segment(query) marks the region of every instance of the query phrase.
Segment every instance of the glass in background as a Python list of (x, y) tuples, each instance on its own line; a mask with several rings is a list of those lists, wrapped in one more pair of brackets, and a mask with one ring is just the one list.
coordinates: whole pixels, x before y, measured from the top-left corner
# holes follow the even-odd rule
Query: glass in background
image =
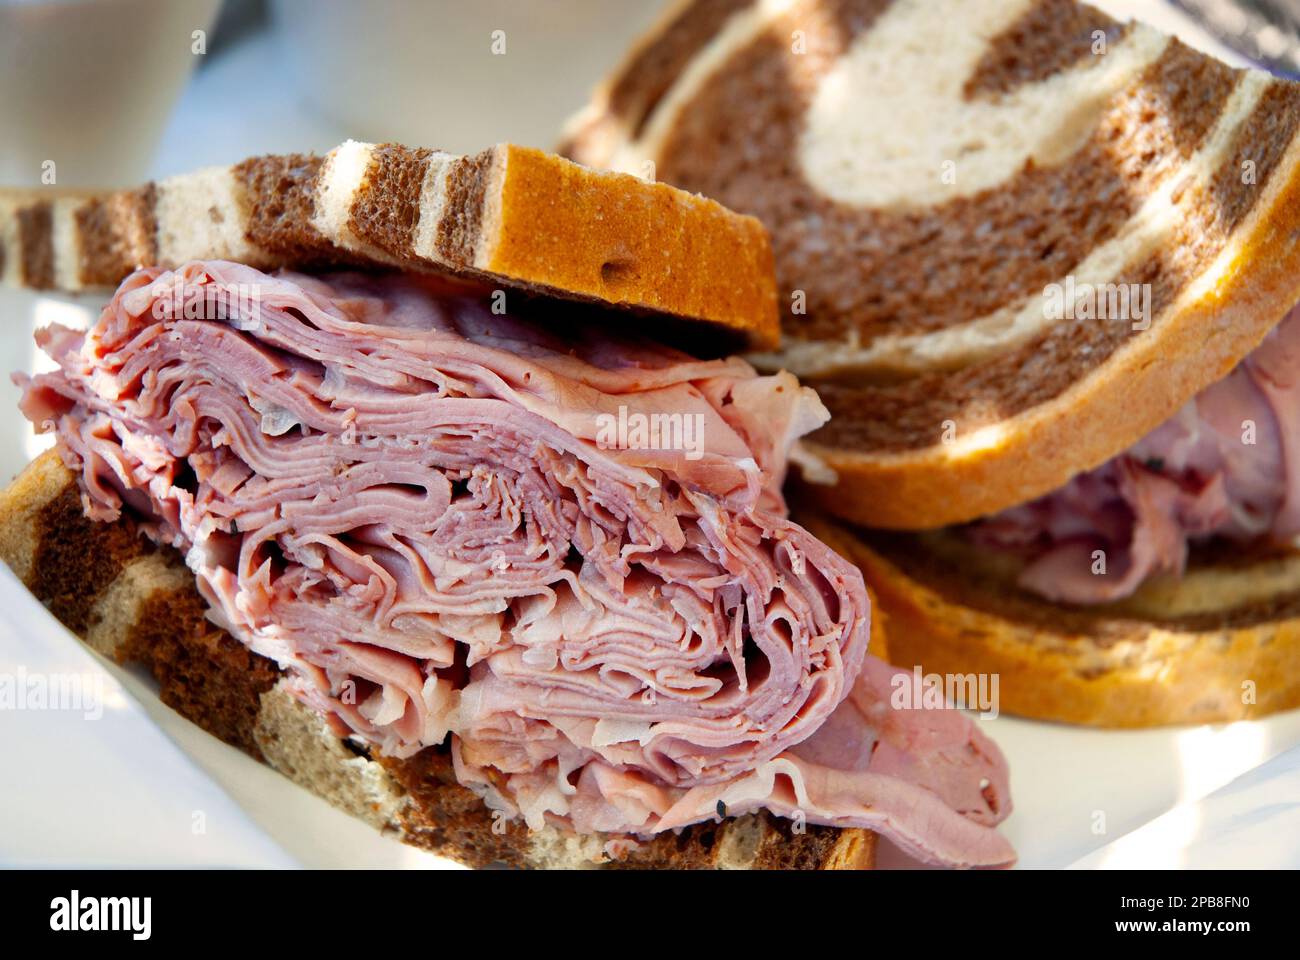
[(0, 172), (0, 184), (11, 186), (57, 185), (61, 187), (120, 186), (133, 184), (146, 177), (154, 150), (185, 81), (205, 52), (220, 0), (0, 0)]

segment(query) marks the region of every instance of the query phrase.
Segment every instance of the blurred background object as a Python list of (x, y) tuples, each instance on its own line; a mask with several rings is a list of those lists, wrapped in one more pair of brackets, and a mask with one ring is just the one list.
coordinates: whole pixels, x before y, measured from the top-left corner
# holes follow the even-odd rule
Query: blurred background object
[[(469, 153), (502, 139), (551, 148), (565, 120), (585, 104), (592, 87), (624, 58), (633, 41), (663, 14), (669, 0), (224, 0), (0, 0), (0, 129), (0, 184), (39, 184), (44, 161), (55, 160), (59, 186), (120, 185), (267, 152), (323, 151), (345, 139), (393, 140)], [(1236, 65), (1255, 61), (1293, 72), (1298, 0), (1092, 0), (1114, 16), (1140, 18)], [(195, 52), (195, 31), (203, 31), (202, 53)]]
[(595, 81), (618, 65), (634, 38), (651, 25), (664, 5), (662, 0), (472, 0), (366, 0), (272, 0), (273, 20), (286, 53), (292, 80), (300, 95), (324, 116), (341, 123), (354, 137), (374, 141), (388, 139), (466, 153), (502, 140), (545, 148), (554, 147), (562, 123), (585, 102)]
[(1300, 0), (1172, 0), (1173, 4), (1182, 9), (1202, 26), (1231, 48), (1254, 63), (1276, 73), (1300, 78)]
[(1167, 34), (1174, 35), (1189, 46), (1217, 57), (1235, 66), (1244, 67), (1250, 64), (1249, 59), (1224, 42), (1214, 31), (1207, 29), (1196, 19), (1178, 6), (1175, 0), (1090, 0), (1091, 4), (1118, 20), (1139, 20)]
[(130, 184), (145, 176), (171, 110), (195, 64), (206, 55), (208, 34), (219, 6), (217, 0), (0, 0), (0, 130), (4, 131), (0, 157), (0, 184), (17, 185), (97, 186)]

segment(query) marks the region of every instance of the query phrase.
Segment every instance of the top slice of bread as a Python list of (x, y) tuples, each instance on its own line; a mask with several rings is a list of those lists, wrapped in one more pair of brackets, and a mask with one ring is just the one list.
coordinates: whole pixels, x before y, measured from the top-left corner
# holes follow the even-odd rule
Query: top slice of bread
[(232, 167), (204, 169), (125, 191), (68, 193), (52, 190), (0, 190), (0, 278), (12, 285), (68, 291), (113, 287), (138, 266), (174, 267), (195, 259), (226, 259), (261, 268), (311, 269), (346, 266), (424, 271), (500, 288), (705, 322), (752, 347), (771, 348), (777, 337), (776, 297), (769, 239), (760, 223), (702, 197), (627, 175), (591, 170), (541, 151), (503, 143), (469, 158), (393, 144), (347, 142), (325, 156), (287, 155), (252, 158)]
[(1300, 85), (1223, 64), (1139, 24), (1123, 24), (1073, 0), (701, 0), (677, 5), (575, 121), (563, 150), (583, 163), (636, 171), (652, 163), (660, 178), (758, 216), (771, 230), (783, 303), (784, 351), (759, 356), (760, 365), (785, 366), (816, 387), (833, 416), (808, 447), (838, 474), (839, 486), (821, 488), (824, 508), (865, 525), (932, 528), (988, 514), (1044, 494), (1125, 449), (1237, 364), (1300, 299)]

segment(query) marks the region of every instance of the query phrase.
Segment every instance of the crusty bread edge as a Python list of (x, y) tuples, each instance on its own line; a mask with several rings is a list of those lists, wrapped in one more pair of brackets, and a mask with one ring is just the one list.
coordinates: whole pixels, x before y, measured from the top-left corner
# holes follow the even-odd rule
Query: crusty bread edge
[[(778, 299), (771, 246), (766, 230), (756, 218), (735, 213), (707, 198), (622, 173), (595, 170), (533, 148), (500, 143), (494, 149), (473, 267), (490, 277), (511, 277), (547, 292), (682, 318), (706, 317), (746, 336), (752, 349), (777, 345), (779, 338)], [(552, 225), (547, 234), (536, 234), (531, 225), (542, 222)], [(582, 237), (578, 244), (562, 243), (565, 237)]]
[[(1300, 678), (1294, 667), (1300, 660), (1300, 618), (1286, 617), (1246, 627), (1199, 630), (1133, 620), (1125, 638), (1104, 644), (1055, 625), (1048, 601), (1042, 603), (1042, 616), (1032, 621), (1011, 619), (952, 600), (939, 585), (918, 581), (858, 535), (825, 516), (806, 514), (798, 518), (814, 533), (859, 565), (876, 601), (874, 610), (889, 620), (890, 662), (908, 669), (919, 665), (926, 673), (998, 675), (1000, 711), (1023, 717), (1104, 728), (1132, 728), (1224, 722), (1255, 718), (1300, 706)], [(1099, 621), (1111, 615), (1098, 612)]]

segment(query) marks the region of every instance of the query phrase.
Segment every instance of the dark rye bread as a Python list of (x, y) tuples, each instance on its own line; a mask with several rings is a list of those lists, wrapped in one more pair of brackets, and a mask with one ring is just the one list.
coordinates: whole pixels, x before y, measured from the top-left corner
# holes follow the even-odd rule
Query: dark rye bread
[(874, 864), (876, 836), (869, 831), (810, 826), (801, 834), (789, 822), (763, 814), (703, 824), (645, 842), (612, 861), (603, 853), (607, 837), (578, 837), (551, 827), (533, 834), (519, 823), (496, 822), (479, 797), (456, 782), (449, 753), (432, 747), (405, 761), (373, 755), (334, 734), (322, 719), (282, 689), (282, 674), (273, 662), (253, 653), (205, 618), (205, 607), (180, 556), (169, 548), (156, 548), (137, 533), (129, 518), (109, 525), (84, 518), (78, 482), (53, 451), (38, 458), (0, 496), (0, 556), (49, 611), (89, 645), (118, 662), (140, 664), (157, 679), (161, 700), (197, 725), (274, 768), (331, 803), (406, 842), (474, 867), (672, 869), (868, 869)]
[(0, 276), (11, 285), (70, 291), (110, 288), (139, 266), (174, 267), (194, 259), (226, 259), (261, 268), (322, 269), (344, 267), (432, 272), (482, 286), (655, 314), (681, 321), (703, 321), (744, 347), (769, 348), (777, 341), (776, 299), (769, 239), (757, 220), (732, 213), (711, 200), (630, 176), (594, 171), (537, 150), (501, 144), (469, 158), (393, 144), (372, 145), (348, 141), (324, 157), (292, 154), (252, 158), (232, 167), (204, 169), (127, 191), (69, 194), (33, 190), (0, 192)]
[[(758, 216), (771, 230), (785, 316), (783, 351), (758, 355), (760, 366), (785, 366), (816, 387), (833, 416), (807, 445), (840, 479), (820, 496), (826, 510), (872, 527), (927, 528), (963, 521), (1035, 498), (1129, 446), (1248, 353), (1300, 297), (1300, 86), (1256, 72), (1237, 71), (1141, 25), (1126, 25), (1070, 0), (800, 0), (779, 4), (700, 2), (677, 6), (576, 121), (562, 150), (584, 163), (638, 171), (651, 162), (659, 178)], [(1146, 291), (1148, 327), (1132, 312), (1099, 319), (1048, 315), (1047, 290), (1067, 281)]]
[[(78, 259), (77, 282), (91, 288), (114, 286), (140, 263), (147, 263), (157, 258), (156, 241), (158, 226), (154, 213), (158, 190), (152, 183), (141, 188), (90, 198), (74, 212), (75, 234), (82, 239)], [(40, 288), (56, 286), (56, 278), (52, 275), (46, 284), (31, 282), (27, 285)]]
[(947, 533), (853, 532), (821, 516), (806, 514), (797, 518), (812, 532), (858, 564), (871, 587), (876, 607), (889, 622), (891, 662), (908, 669), (919, 664), (926, 673), (998, 675), (1000, 709), (1009, 714), (1092, 726), (1131, 728), (1253, 719), (1300, 705), (1300, 553), (1232, 555), (1221, 548), (1194, 558), (1185, 576), (1149, 582), (1125, 602), (1084, 608), (1049, 602), (1015, 587), (1015, 568)]
[(24, 236), (34, 237), (37, 241), (22, 248), (21, 270), (24, 276), (32, 278), (33, 286), (52, 286), (54, 282), (54, 273), (52, 205), (46, 204), (17, 210), (18, 228)]

